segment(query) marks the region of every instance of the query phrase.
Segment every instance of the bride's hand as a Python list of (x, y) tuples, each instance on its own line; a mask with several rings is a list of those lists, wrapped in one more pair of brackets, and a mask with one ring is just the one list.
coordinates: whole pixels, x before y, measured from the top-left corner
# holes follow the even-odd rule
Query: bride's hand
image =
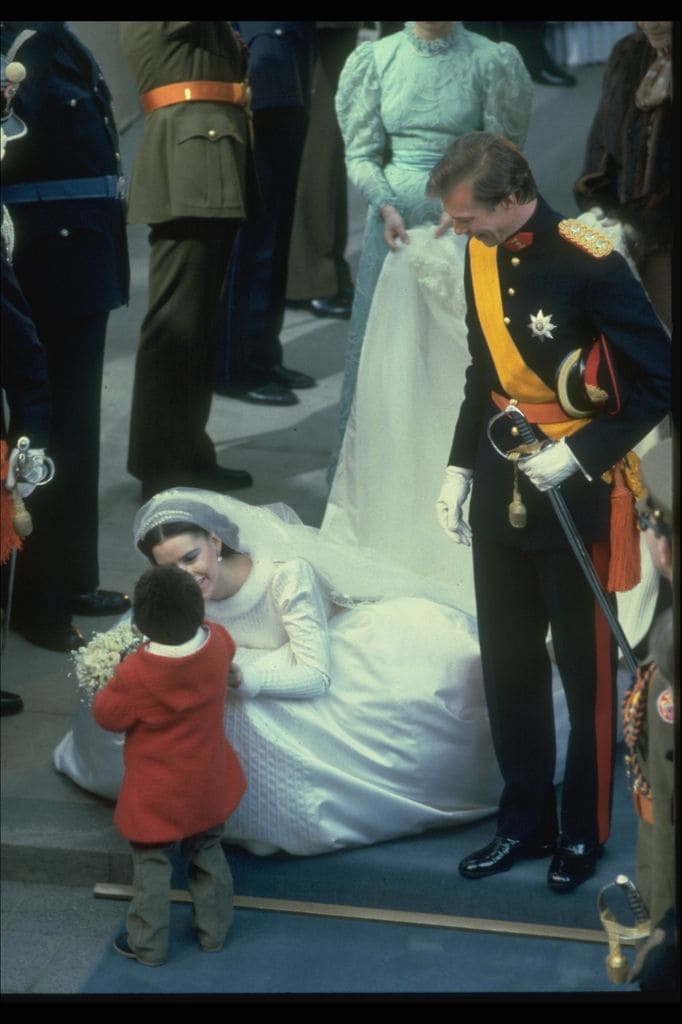
[(238, 665), (232, 664), (228, 673), (228, 687), (236, 689), (239, 688), (243, 680), (242, 672)]
[(410, 240), (406, 230), (404, 220), (398, 211), (392, 206), (388, 204), (381, 208), (381, 216), (384, 223), (384, 239), (388, 247), (393, 251), (398, 251), (402, 244), (409, 244)]
[(435, 239), (443, 235), (452, 228), (453, 220), (451, 216), (445, 211), (443, 211), (438, 225), (435, 230), (434, 235)]

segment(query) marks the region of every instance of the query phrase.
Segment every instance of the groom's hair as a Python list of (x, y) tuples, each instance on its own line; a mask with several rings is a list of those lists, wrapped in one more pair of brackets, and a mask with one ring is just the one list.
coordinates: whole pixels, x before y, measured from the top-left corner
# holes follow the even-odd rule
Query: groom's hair
[(451, 191), (459, 185), (467, 184), (471, 187), (473, 200), (491, 209), (510, 196), (515, 196), (520, 204), (528, 203), (537, 197), (537, 187), (529, 165), (522, 153), (505, 137), (488, 132), (470, 132), (452, 142), (441, 159), (431, 172), (425, 193), (431, 198), (444, 200)]
[(169, 645), (182, 644), (193, 637), (204, 619), (204, 603), (200, 587), (191, 574), (175, 566), (157, 566), (146, 571), (137, 582), (133, 598), (133, 620), (138, 629), (152, 641)]

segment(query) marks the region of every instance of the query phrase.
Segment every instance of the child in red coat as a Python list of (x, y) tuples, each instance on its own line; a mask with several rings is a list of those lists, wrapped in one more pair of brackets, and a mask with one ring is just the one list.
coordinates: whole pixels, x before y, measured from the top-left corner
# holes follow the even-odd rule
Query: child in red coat
[(189, 862), (188, 886), (193, 898), (194, 923), (202, 950), (217, 953), (222, 947), (233, 916), (233, 881), (221, 844), (223, 826), (245, 792), (246, 783), (239, 759), (225, 737), (224, 720), (228, 675), (236, 646), (222, 626), (204, 621), (204, 603), (199, 586), (187, 572), (171, 565), (149, 569), (139, 580), (134, 592), (133, 621), (149, 641), (123, 660), (93, 703), (93, 716), (104, 729), (125, 733), (125, 774), (114, 816), (116, 827), (130, 841), (134, 868), (133, 896), (128, 915), (127, 930), (114, 941), (118, 952), (151, 967), (166, 962), (170, 913), (171, 854), (176, 843)]

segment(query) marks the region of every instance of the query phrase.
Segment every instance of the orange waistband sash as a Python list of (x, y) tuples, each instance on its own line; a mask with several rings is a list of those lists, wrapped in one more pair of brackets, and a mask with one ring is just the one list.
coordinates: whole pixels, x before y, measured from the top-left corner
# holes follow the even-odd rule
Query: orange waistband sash
[(210, 81), (191, 81), (173, 83), (150, 90), (140, 96), (141, 105), (145, 115), (160, 108), (184, 102), (195, 101), (209, 101), (227, 103), (246, 106), (248, 99), (248, 88), (246, 83)]
[[(537, 424), (567, 422), (572, 421), (572, 417), (567, 414), (557, 402), (520, 402), (513, 399), (513, 404), (521, 411), (528, 422)], [(512, 399), (491, 390), (491, 397), (496, 406), (502, 411), (511, 403)]]

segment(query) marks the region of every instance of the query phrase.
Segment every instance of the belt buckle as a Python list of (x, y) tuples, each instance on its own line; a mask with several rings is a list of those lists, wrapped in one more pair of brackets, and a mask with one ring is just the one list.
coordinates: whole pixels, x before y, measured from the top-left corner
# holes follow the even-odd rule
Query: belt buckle
[(118, 176), (117, 183), (117, 191), (116, 198), (120, 200), (125, 200), (127, 197), (127, 181), (126, 176), (123, 174)]

